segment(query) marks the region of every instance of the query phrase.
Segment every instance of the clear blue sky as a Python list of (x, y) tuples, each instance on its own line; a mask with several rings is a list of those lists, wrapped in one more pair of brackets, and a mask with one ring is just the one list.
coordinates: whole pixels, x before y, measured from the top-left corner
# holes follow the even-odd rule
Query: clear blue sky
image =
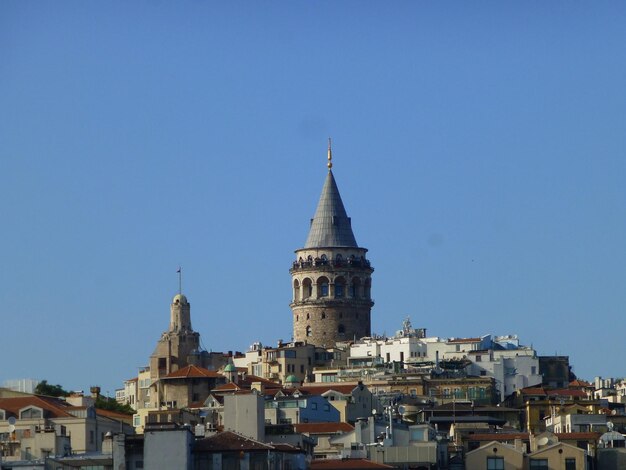
[(178, 288), (176, 268), (183, 265), (183, 289), (192, 304), (192, 322), (208, 350), (245, 350), (254, 340), (269, 344), (291, 337), (289, 265), (303, 243), (325, 178), (326, 138), (333, 136), (336, 178), (359, 244), (368, 248), (373, 267), (373, 330), (394, 333), (405, 316), (437, 337), (515, 334), (542, 354), (568, 354), (578, 376), (625, 376), (626, 252), (626, 5), (622, 2), (387, 2), (357, 1), (224, 2), (182, 1), (39, 2), (6, 0), (0, 3), (0, 145), (2, 362), (0, 380), (33, 376), (79, 390), (98, 383), (110, 394), (145, 363), (169, 321), (169, 303)]

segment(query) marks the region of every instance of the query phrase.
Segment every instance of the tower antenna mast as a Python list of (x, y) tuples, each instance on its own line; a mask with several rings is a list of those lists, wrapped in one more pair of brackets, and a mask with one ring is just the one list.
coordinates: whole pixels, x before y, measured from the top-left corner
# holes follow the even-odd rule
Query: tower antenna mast
[(331, 170), (333, 165), (332, 162), (332, 148), (331, 143), (332, 145), (331, 139), (329, 136), (328, 141), (328, 158), (327, 156), (328, 161), (327, 166), (329, 170)]
[(177, 271), (179, 283), (179, 294), (182, 295), (182, 268), (180, 265)]

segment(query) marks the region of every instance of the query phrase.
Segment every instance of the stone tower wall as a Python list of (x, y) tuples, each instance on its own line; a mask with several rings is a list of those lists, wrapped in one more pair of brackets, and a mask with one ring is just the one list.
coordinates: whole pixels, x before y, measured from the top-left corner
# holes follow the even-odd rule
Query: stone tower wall
[(296, 251), (296, 259), (290, 271), (292, 278), (292, 291), (293, 331), (294, 341), (308, 342), (320, 346), (331, 347), (338, 341), (344, 341), (371, 335), (371, 308), (373, 304), (371, 297), (371, 276), (373, 269), (365, 256), (367, 250), (363, 248), (321, 248), (316, 250), (306, 249)]

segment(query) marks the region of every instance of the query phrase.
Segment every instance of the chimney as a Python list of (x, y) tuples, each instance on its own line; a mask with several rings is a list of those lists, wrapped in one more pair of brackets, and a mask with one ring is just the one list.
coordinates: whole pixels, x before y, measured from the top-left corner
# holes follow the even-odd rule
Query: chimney
[(90, 389), (91, 397), (95, 400), (97, 400), (98, 399), (100, 395), (101, 389), (99, 386), (91, 386)]

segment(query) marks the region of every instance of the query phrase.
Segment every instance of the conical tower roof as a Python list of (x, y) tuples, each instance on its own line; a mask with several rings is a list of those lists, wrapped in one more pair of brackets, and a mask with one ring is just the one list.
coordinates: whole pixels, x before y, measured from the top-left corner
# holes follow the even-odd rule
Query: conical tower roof
[(337, 247), (358, 247), (351, 226), (351, 221), (346, 212), (336, 183), (331, 169), (329, 171), (325, 181), (314, 218), (312, 219), (309, 234), (305, 244), (304, 248)]

